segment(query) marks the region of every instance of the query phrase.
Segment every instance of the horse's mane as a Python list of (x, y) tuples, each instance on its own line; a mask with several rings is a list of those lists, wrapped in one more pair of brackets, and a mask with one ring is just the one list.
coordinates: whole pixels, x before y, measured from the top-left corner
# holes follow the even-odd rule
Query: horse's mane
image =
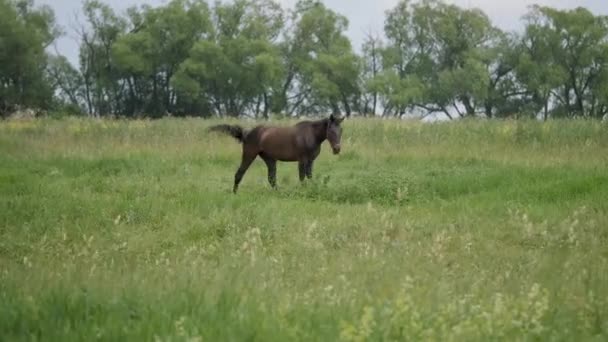
[(312, 126), (319, 125), (326, 125), (329, 119), (327, 118), (320, 118), (322, 119), (313, 120), (309, 120), (301, 121), (296, 124), (296, 126), (309, 125), (314, 125)]

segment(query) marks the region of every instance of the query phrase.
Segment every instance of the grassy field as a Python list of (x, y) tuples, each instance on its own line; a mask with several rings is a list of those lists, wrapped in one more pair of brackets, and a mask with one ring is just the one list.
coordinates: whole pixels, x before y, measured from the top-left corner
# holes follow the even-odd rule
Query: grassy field
[(216, 121), (166, 119), (157, 121), (91, 121), (74, 119), (0, 122), (0, 341), (118, 341), (322, 341), (407, 340), (420, 341), (557, 340), (605, 341), (608, 337), (608, 125), (597, 122), (579, 121), (522, 122), (512, 121), (467, 121), (435, 124), (357, 119), (344, 122), (343, 153), (334, 157), (326, 144), (315, 166), (313, 181), (300, 186), (296, 164), (279, 163), (277, 192), (268, 187), (264, 162), (257, 160), (243, 180), (238, 195), (230, 194), (234, 175), (240, 160), (240, 146), (229, 137), (207, 134), (204, 129)]

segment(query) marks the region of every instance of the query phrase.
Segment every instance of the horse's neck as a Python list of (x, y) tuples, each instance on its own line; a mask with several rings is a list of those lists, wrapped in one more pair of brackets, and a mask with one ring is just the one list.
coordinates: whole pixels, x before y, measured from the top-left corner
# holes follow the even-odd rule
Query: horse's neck
[(327, 119), (323, 119), (318, 121), (313, 122), (313, 124), (315, 135), (316, 140), (318, 143), (322, 143), (323, 141), (327, 139), (327, 128), (326, 130), (327, 124)]

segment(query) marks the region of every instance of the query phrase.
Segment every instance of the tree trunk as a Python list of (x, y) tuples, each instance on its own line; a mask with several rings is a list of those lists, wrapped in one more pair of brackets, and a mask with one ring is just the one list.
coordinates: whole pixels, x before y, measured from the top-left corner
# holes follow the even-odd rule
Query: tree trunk
[(346, 113), (346, 117), (349, 118), (351, 115), (351, 109), (350, 105), (348, 101), (348, 98), (343, 94), (342, 93), (342, 98)]
[(493, 117), (493, 113), (492, 112), (493, 106), (491, 102), (492, 101), (486, 101), (485, 108), (485, 113), (487, 118), (491, 118)]
[(134, 86), (134, 82), (132, 77), (128, 77), (127, 80), (129, 90), (130, 98), (129, 102), (127, 105), (127, 113), (124, 113), (130, 116), (134, 116), (134, 115), (136, 111), (136, 101), (137, 103)]
[(570, 102), (570, 87), (567, 85), (565, 85), (564, 90), (564, 101), (565, 101), (564, 105), (568, 112), (568, 116), (572, 116), (572, 110)]
[[(152, 94), (153, 98), (151, 102), (153, 106), (150, 111), (156, 114), (156, 111), (158, 111), (158, 92), (157, 87), (158, 89), (157, 78), (155, 74), (153, 77), (153, 92)], [(153, 113), (148, 113), (151, 114)]]
[(264, 111), (263, 116), (265, 120), (268, 120), (269, 118), (269, 111), (270, 107), (269, 100), (268, 96), (266, 92), (263, 93), (264, 105)]
[(474, 116), (475, 114), (475, 109), (473, 105), (471, 104), (471, 100), (469, 96), (463, 96), (462, 99), (463, 104), (465, 107), (467, 114), (467, 116)]
[(338, 115), (340, 114), (340, 110), (338, 105), (332, 100), (331, 103), (332, 110), (334, 115)]

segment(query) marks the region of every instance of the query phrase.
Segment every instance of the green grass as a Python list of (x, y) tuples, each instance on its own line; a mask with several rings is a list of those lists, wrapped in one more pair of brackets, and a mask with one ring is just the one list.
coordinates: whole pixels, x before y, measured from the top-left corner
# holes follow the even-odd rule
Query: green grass
[(240, 159), (240, 146), (230, 138), (205, 133), (210, 121), (197, 120), (121, 121), (71, 121), (0, 122), (0, 340), (105, 341), (197, 341), (469, 340), (607, 340), (608, 332), (608, 126), (592, 121), (468, 121), (432, 124), (386, 120), (349, 120), (344, 123), (343, 154), (333, 157), (326, 144), (315, 166), (314, 181), (299, 185), (296, 164), (278, 163), (278, 191), (269, 189), (264, 162), (256, 161), (247, 173), (236, 196), (231, 194), (232, 180)]

